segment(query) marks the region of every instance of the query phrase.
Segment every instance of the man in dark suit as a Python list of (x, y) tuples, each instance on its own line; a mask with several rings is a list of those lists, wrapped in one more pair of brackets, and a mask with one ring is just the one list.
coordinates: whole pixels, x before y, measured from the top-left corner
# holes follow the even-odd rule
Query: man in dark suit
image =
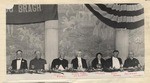
[(13, 71), (14, 70), (18, 70), (27, 69), (28, 68), (27, 65), (27, 61), (26, 60), (22, 58), (22, 53), (24, 53), (20, 50), (19, 50), (17, 51), (16, 52), (16, 59), (12, 61), (11, 66)]
[(39, 51), (35, 51), (34, 53), (36, 57), (30, 61), (29, 69), (36, 70), (41, 69), (45, 69), (46, 60), (41, 58), (41, 52)]
[(113, 56), (105, 61), (107, 61), (108, 68), (118, 69), (122, 68), (122, 59), (118, 57), (119, 53), (119, 51), (118, 50), (114, 50), (113, 52)]
[(87, 65), (86, 60), (81, 57), (82, 56), (82, 52), (80, 51), (77, 52), (77, 57), (72, 60), (71, 63), (74, 69), (86, 69), (87, 67)]
[(59, 69), (57, 70), (63, 70), (68, 69), (68, 60), (64, 59), (65, 55), (64, 57), (64, 54), (60, 54), (59, 58), (57, 58), (53, 60), (51, 65), (51, 69), (55, 69), (53, 70), (57, 69), (55, 70)]
[(140, 67), (140, 63), (139, 63), (138, 59), (137, 59), (133, 57), (134, 55), (134, 53), (133, 52), (129, 52), (129, 55), (127, 59), (125, 60), (124, 65), (123, 67), (126, 68), (136, 68)]

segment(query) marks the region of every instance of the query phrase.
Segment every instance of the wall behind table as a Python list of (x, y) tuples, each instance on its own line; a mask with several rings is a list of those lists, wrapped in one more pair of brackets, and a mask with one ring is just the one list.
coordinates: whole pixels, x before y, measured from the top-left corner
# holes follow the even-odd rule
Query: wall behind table
[(139, 27), (141, 28), (134, 29), (129, 31), (129, 51), (133, 51), (134, 53), (134, 57), (135, 57), (139, 60), (142, 65), (144, 65), (144, 50), (145, 52), (144, 45), (144, 27)]
[(93, 15), (85, 6), (81, 4), (79, 5), (74, 4), (72, 5), (60, 5), (58, 6), (59, 18), (59, 52), (62, 52), (66, 55), (66, 59), (69, 59), (69, 64), (76, 54), (75, 53), (76, 50), (81, 50), (83, 53), (83, 57), (86, 58), (89, 65), (91, 61), (95, 57), (96, 53), (101, 52), (102, 52), (105, 57), (110, 56), (113, 50), (114, 50), (115, 36), (115, 30), (112, 28), (104, 24)]
[[(111, 54), (115, 47), (115, 31), (113, 28), (106, 25), (100, 21), (83, 5), (79, 5), (73, 4), (75, 5), (60, 5), (58, 6), (59, 18), (59, 49), (60, 53), (61, 51), (65, 54), (70, 63), (73, 57), (74, 59), (75, 54), (75, 50), (82, 50), (83, 52), (84, 58), (86, 58), (88, 63), (94, 58), (96, 53), (98, 52), (102, 52), (104, 56), (105, 57), (113, 55)], [(144, 27), (140, 27), (140, 28), (129, 30), (129, 51), (133, 51), (135, 53), (135, 57), (139, 60), (142, 65), (144, 65)]]
[(44, 30), (45, 30), (44, 27), (44, 23), (33, 23), (35, 24), (30, 24), (14, 25), (7, 25), (6, 30), (6, 50), (7, 48), (6, 52), (7, 60), (6, 59), (7, 63), (7, 65), (8, 67), (11, 63), (13, 59), (15, 59), (16, 52), (15, 54), (15, 52), (19, 49), (23, 51), (23, 56), (28, 62), (29, 65), (29, 61), (35, 57), (33, 54), (35, 50), (39, 50), (43, 53), (41, 54), (44, 55), (44, 40), (45, 38), (44, 33), (45, 35)]

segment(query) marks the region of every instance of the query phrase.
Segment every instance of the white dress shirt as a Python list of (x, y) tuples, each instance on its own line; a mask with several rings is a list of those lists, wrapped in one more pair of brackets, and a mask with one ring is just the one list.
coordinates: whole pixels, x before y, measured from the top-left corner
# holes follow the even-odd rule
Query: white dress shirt
[(77, 57), (78, 61), (78, 66), (79, 68), (83, 68), (82, 65), (82, 61), (81, 57)]
[(98, 64), (101, 64), (101, 62), (99, 58), (98, 60)]
[(113, 64), (112, 62), (113, 66), (113, 68), (118, 69), (120, 69), (120, 64), (118, 58), (114, 57), (112, 57)]
[(20, 60), (17, 60), (17, 70), (21, 69), (20, 68), (22, 59), (18, 59)]

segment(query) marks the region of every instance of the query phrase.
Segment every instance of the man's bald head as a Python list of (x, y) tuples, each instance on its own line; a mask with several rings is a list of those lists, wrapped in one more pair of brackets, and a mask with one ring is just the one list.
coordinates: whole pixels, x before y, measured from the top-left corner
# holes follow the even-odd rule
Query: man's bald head
[(133, 58), (134, 57), (134, 53), (132, 51), (130, 52), (129, 52), (128, 56), (129, 58)]
[(41, 52), (39, 51), (35, 51), (34, 54), (35, 54), (37, 59), (41, 58)]

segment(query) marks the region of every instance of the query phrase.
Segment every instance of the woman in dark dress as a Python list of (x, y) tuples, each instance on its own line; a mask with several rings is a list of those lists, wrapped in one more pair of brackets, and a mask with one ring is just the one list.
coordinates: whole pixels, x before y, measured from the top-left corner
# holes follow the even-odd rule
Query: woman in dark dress
[(98, 53), (97, 52), (96, 57), (92, 62), (92, 68), (96, 69), (100, 69), (103, 68), (105, 63), (104, 64), (105, 61), (102, 57), (102, 53)]

